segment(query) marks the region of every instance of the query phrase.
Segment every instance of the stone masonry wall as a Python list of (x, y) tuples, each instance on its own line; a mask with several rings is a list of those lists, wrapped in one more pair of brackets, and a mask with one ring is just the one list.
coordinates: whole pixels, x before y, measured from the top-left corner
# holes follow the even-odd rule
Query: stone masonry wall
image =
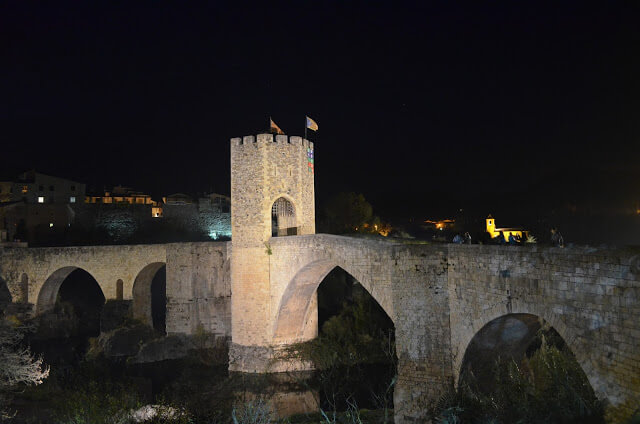
[(587, 376), (598, 397), (609, 401), (608, 418), (609, 422), (617, 422), (629, 416), (640, 404), (640, 310), (640, 258), (637, 251), (621, 249), (612, 250), (578, 247), (562, 249), (531, 246), (518, 247), (449, 245), (449, 284), (452, 360), (455, 378), (458, 378), (465, 351), (474, 335), (491, 320), (510, 313), (523, 313), (532, 314), (544, 319), (554, 327), (572, 350)]
[(205, 242), (201, 243), (178, 243), (166, 245), (167, 251), (167, 316), (166, 325), (168, 334), (193, 334), (201, 330), (210, 333), (227, 336), (231, 336), (231, 315), (230, 242)]
[(425, 422), (427, 409), (435, 401), (452, 385), (453, 375), (451, 364), (451, 332), (449, 322), (449, 293), (447, 285), (448, 265), (448, 254), (446, 246), (407, 245), (394, 248), (391, 281), (393, 288), (393, 302), (396, 313), (394, 320), (398, 361), (397, 369), (398, 378), (394, 393), (395, 423)]

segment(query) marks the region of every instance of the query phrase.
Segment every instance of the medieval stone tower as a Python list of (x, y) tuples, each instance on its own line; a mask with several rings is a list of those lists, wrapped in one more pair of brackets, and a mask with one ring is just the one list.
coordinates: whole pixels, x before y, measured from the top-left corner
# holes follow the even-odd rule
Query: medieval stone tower
[(296, 136), (261, 134), (231, 139), (231, 205), (232, 248), (231, 263), (232, 298), (232, 345), (230, 351), (230, 370), (255, 372), (260, 366), (247, 358), (269, 357), (273, 338), (272, 317), (275, 308), (271, 304), (270, 255), (269, 239), (273, 236), (315, 234), (315, 224), (313, 143)]

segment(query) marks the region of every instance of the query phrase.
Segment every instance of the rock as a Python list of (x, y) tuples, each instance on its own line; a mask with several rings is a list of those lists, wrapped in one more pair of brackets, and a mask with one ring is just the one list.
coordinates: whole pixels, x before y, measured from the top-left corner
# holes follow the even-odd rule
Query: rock
[(108, 357), (120, 357), (133, 356), (137, 355), (142, 345), (157, 336), (153, 329), (145, 325), (140, 324), (132, 327), (116, 329), (106, 333), (102, 333), (97, 340), (97, 344), (101, 352)]
[(160, 361), (168, 359), (174, 359), (186, 357), (189, 351), (195, 348), (195, 346), (190, 338), (185, 335), (173, 335), (153, 340), (143, 345), (136, 356), (133, 360), (134, 363), (143, 363)]
[(166, 420), (174, 420), (184, 415), (184, 413), (172, 407), (161, 405), (145, 405), (131, 412), (129, 416), (135, 423), (141, 423), (153, 420), (157, 417)]
[(199, 352), (209, 360), (214, 363), (222, 363), (226, 362), (228, 355), (228, 341), (226, 337), (214, 334), (208, 334), (199, 336), (179, 335), (172, 335), (152, 340), (142, 346), (138, 354), (132, 361), (135, 363), (146, 363), (186, 357), (189, 353)]
[(102, 334), (116, 329), (123, 326), (127, 320), (131, 318), (131, 310), (132, 300), (108, 300), (103, 307), (100, 318), (100, 330)]

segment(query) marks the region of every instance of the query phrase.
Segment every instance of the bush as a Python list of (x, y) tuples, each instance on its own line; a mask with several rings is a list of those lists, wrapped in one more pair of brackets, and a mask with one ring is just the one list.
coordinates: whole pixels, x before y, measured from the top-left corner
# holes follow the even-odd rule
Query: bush
[(49, 376), (49, 367), (44, 364), (42, 357), (35, 357), (28, 348), (24, 347), (22, 343), (23, 335), (26, 328), (21, 326), (20, 321), (14, 317), (8, 319), (0, 318), (0, 365), (0, 409), (0, 419), (7, 418), (12, 415), (8, 409), (8, 405), (11, 399), (12, 390), (27, 385), (39, 385)]
[(440, 423), (469, 422), (498, 422), (505, 423), (515, 422), (604, 423), (604, 409), (602, 404), (596, 397), (585, 375), (573, 355), (567, 347), (559, 348), (546, 342), (542, 330), (538, 335), (540, 347), (519, 363), (511, 359), (497, 359), (493, 367), (494, 389), (489, 393), (484, 393), (480, 388), (480, 382), (474, 380), (473, 376), (468, 376), (466, 381), (461, 382), (458, 390), (453, 390), (442, 397), (432, 412), (432, 416)]

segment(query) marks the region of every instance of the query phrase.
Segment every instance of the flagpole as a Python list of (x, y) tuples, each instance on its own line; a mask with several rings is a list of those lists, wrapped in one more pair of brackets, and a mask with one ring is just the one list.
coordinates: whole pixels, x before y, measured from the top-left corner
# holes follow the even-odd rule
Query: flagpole
[(304, 139), (307, 139), (307, 118), (305, 115), (305, 122), (304, 135)]

